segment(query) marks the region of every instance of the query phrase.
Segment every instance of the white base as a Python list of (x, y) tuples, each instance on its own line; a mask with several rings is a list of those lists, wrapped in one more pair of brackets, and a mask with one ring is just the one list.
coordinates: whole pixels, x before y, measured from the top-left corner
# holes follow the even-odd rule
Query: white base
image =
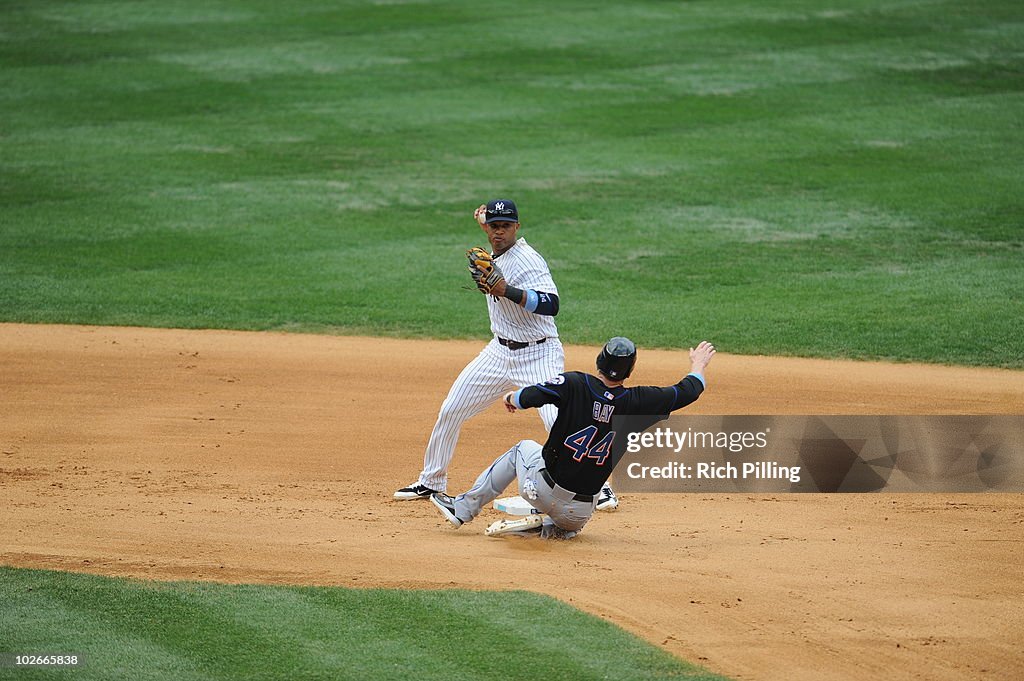
[(498, 499), (493, 502), (493, 507), (497, 510), (516, 516), (529, 516), (541, 513), (520, 496), (514, 496)]

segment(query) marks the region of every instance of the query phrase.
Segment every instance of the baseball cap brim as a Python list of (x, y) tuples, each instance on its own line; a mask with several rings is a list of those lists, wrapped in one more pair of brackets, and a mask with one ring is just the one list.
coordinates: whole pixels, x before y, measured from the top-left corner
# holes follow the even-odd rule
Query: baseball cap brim
[(485, 224), (489, 224), (495, 222), (509, 222), (518, 223), (518, 215), (494, 215), (486, 218)]

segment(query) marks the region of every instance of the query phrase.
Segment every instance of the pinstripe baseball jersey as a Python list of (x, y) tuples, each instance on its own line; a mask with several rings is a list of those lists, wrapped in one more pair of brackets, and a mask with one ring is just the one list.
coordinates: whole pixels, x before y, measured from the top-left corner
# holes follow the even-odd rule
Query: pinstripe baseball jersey
[[(547, 337), (557, 337), (558, 333), (553, 317), (528, 312), (518, 304), (506, 299), (487, 295), (487, 301), (492, 333), (497, 337), (518, 341), (532, 341)], [(509, 285), (522, 289), (532, 289), (539, 292), (557, 294), (557, 290), (545, 259), (523, 238), (519, 238), (514, 245), (495, 259)]]

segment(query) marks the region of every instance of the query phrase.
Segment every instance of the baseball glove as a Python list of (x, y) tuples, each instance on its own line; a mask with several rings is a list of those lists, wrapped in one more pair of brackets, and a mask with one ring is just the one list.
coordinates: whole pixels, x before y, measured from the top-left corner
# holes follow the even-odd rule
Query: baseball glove
[(490, 295), (498, 284), (504, 280), (504, 276), (499, 267), (494, 261), (490, 253), (479, 247), (473, 247), (466, 254), (469, 261), (469, 270), (478, 288), (482, 293)]

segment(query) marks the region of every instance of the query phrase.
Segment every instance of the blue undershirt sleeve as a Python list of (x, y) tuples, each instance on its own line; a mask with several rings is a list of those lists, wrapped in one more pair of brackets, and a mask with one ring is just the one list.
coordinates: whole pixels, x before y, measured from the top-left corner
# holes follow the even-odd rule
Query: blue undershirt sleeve
[(536, 312), (539, 302), (539, 296), (537, 292), (531, 289), (527, 289), (525, 292), (526, 296), (525, 309), (530, 312)]

